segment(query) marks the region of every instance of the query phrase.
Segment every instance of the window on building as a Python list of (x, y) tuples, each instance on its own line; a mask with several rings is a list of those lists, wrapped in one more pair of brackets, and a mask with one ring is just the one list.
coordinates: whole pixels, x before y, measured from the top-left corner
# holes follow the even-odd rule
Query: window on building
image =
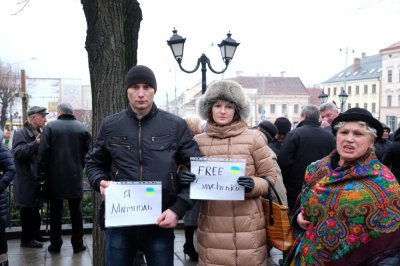
[(337, 93), (337, 88), (335, 87), (333, 88), (334, 92), (333, 90), (333, 95), (336, 95)]
[(359, 107), (359, 103), (356, 103), (356, 107)]
[(275, 104), (270, 104), (270, 112), (271, 114), (275, 114)]
[(294, 113), (297, 114), (299, 113), (299, 104), (294, 104)]
[(388, 79), (388, 83), (391, 83), (392, 81), (392, 70), (388, 70), (388, 74), (387, 79)]
[(331, 88), (328, 88), (328, 95), (332, 94), (331, 93)]
[(356, 85), (356, 90), (355, 94), (359, 94), (359, 85)]
[(386, 116), (386, 123), (392, 130), (397, 128), (397, 117), (395, 116)]
[(376, 84), (372, 84), (372, 94), (376, 94)]
[(285, 115), (287, 114), (287, 104), (282, 104), (282, 114)]
[(351, 108), (351, 103), (348, 103), (347, 109), (351, 109), (352, 107)]
[(368, 94), (368, 85), (364, 85), (364, 94)]
[(372, 103), (371, 108), (371, 112), (374, 113), (376, 112), (376, 103)]
[(388, 95), (387, 98), (387, 107), (391, 107), (392, 105), (392, 95)]
[(368, 103), (364, 103), (364, 109), (367, 109), (368, 111)]
[(397, 105), (400, 106), (400, 95), (398, 95), (398, 101)]
[(348, 93), (347, 91), (348, 95), (351, 95), (351, 86), (348, 86)]

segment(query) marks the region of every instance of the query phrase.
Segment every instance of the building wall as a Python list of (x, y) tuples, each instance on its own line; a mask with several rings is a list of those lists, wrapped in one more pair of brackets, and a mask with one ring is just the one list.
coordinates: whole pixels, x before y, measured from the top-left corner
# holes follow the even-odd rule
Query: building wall
[[(369, 110), (378, 120), (380, 117), (380, 93), (381, 83), (379, 79), (365, 79), (363, 80), (355, 80), (346, 82), (346, 93), (349, 95), (346, 102), (344, 106), (344, 111), (350, 108), (357, 107), (357, 106)], [(322, 84), (323, 89), (326, 94), (328, 94), (328, 102), (332, 102), (334, 101), (339, 109), (341, 108), (341, 103), (339, 97), (339, 95), (344, 85), (344, 81), (339, 82), (327, 83)]]
[[(382, 56), (382, 86), (381, 109), (381, 121), (387, 124), (393, 130), (397, 129), (398, 125), (400, 122), (400, 48), (397, 49), (381, 52)], [(390, 70), (391, 72), (391, 82), (390, 80)], [(391, 97), (391, 101), (387, 99)]]

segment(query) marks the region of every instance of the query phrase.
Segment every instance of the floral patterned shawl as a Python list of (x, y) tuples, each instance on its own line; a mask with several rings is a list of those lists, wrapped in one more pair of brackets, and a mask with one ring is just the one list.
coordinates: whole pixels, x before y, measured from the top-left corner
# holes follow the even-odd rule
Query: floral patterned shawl
[(361, 158), (354, 162), (338, 166), (339, 155), (335, 151), (326, 157), (308, 166), (305, 175), (305, 182), (301, 196), (301, 207), (305, 209), (306, 217), (311, 223), (307, 230), (299, 234), (289, 255), (293, 259), (286, 261), (292, 265), (356, 265), (364, 262), (372, 256), (380, 254), (386, 250), (400, 248), (400, 186), (389, 169), (379, 162), (374, 152), (370, 151)]

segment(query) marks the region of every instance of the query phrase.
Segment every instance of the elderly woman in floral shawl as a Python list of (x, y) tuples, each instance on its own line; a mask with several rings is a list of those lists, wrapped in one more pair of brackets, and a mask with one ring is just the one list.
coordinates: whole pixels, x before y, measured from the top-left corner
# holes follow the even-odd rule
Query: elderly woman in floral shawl
[(294, 216), (300, 229), (294, 245), (285, 261), (286, 265), (381, 265), (400, 265), (400, 186), (388, 168), (379, 162), (373, 150), (374, 141), (382, 136), (383, 129), (380, 122), (374, 118), (367, 110), (360, 108), (352, 108), (337, 117), (332, 123), (332, 129), (336, 137), (337, 149), (325, 158), (309, 165), (306, 171), (303, 189), (298, 201), (298, 208)]

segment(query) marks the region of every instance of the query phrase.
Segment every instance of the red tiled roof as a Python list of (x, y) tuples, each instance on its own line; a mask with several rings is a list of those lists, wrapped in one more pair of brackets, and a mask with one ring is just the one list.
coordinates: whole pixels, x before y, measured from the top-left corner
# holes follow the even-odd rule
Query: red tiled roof
[(238, 76), (229, 80), (233, 80), (239, 83), (244, 88), (254, 88), (258, 89), (258, 94), (267, 95), (285, 94), (298, 95), (307, 95), (308, 93), (305, 87), (300, 78), (296, 77), (260, 77), (242, 76)]
[(322, 90), (323, 89), (317, 88), (307, 88), (307, 90), (309, 93), (310, 94), (309, 103), (315, 105), (319, 106), (321, 103), (318, 97), (321, 94)]
[(398, 42), (397, 42), (385, 48), (380, 50), (380, 52), (390, 51), (391, 50), (400, 49), (400, 41)]

